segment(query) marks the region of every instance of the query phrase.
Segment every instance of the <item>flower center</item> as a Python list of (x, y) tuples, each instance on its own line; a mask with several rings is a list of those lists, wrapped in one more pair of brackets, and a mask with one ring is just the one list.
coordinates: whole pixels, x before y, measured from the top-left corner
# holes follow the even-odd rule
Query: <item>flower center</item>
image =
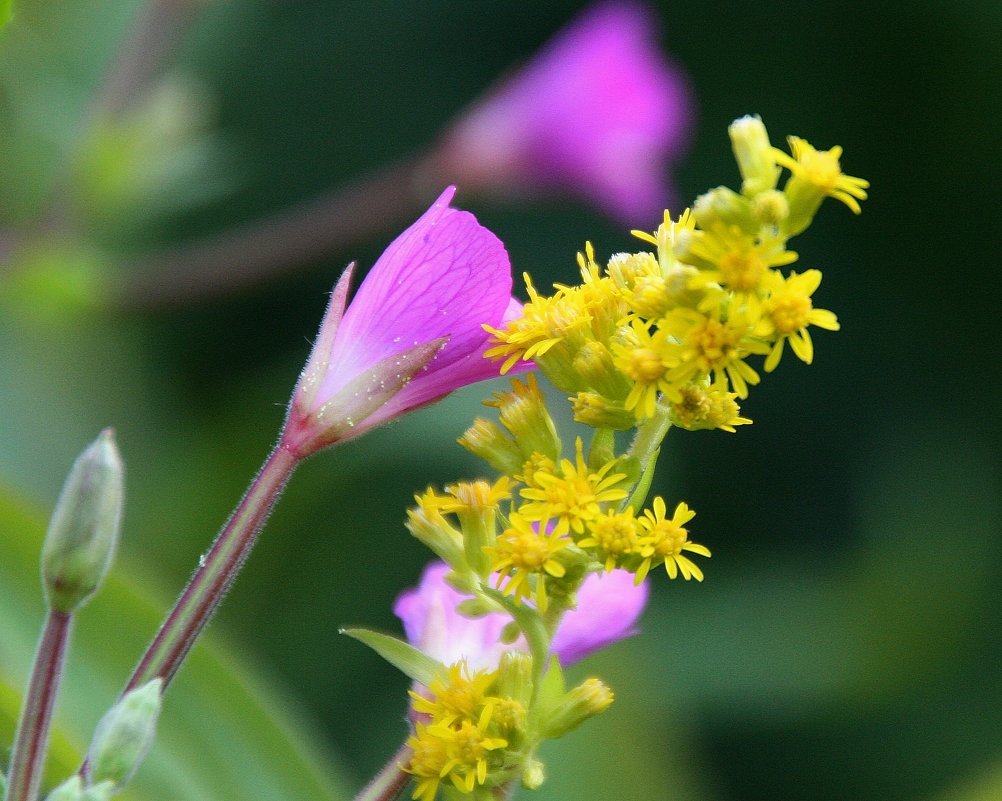
[(765, 267), (761, 259), (754, 252), (733, 251), (724, 254), (719, 261), (719, 268), (724, 282), (734, 290), (745, 291), (756, 289), (760, 282)]
[(787, 295), (773, 298), (770, 310), (770, 317), (777, 331), (782, 334), (790, 334), (805, 328), (808, 324), (808, 316), (812, 308), (811, 298), (801, 295)]
[(640, 347), (633, 349), (630, 353), (630, 358), (625, 370), (631, 379), (640, 383), (654, 383), (660, 380), (665, 374), (667, 367), (658, 351), (651, 348)]

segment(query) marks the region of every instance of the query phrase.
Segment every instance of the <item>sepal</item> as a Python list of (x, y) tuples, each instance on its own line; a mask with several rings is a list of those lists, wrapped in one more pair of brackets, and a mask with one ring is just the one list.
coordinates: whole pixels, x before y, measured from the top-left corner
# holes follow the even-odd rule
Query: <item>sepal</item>
[(417, 683), (428, 686), (434, 678), (445, 669), (443, 665), (408, 643), (391, 635), (363, 628), (340, 629), (341, 633), (359, 641), (371, 648), (384, 659)]

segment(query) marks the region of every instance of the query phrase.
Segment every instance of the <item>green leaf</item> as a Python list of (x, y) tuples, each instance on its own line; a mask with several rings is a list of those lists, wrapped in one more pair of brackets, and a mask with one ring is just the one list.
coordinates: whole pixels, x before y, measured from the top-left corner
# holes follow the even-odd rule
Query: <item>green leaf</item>
[(427, 686), (435, 676), (443, 671), (443, 665), (397, 637), (362, 628), (342, 629), (341, 633), (359, 641), (371, 648), (383, 658), (413, 680)]
[(13, 16), (13, 0), (0, 0), (0, 30), (2, 30), (11, 20)]
[[(296, 715), (295, 707), (257, 676), (237, 654), (210, 637), (196, 648), (164, 699), (164, 709), (153, 748), (128, 789), (118, 796), (123, 801), (161, 801), (175, 797), (187, 801), (253, 801), (266, 797), (270, 801), (334, 801), (351, 797), (350, 783), (334, 769), (334, 756), (308, 721)], [(78, 616), (58, 705), (44, 786), (48, 789), (73, 773), (79, 765), (98, 718), (115, 702), (124, 682), (169, 605), (169, 596), (155, 599), (122, 569), (113, 570), (101, 591)], [(43, 515), (14, 502), (4, 487), (0, 487), (0, 540), (4, 543), (0, 564), (0, 743), (10, 743), (44, 610), (38, 576), (38, 558), (44, 532)]]

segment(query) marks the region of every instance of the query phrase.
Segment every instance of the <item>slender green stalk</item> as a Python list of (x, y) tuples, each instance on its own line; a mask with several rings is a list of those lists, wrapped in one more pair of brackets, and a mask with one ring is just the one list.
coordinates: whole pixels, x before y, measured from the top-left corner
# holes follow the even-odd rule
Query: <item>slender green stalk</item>
[(58, 692), (72, 620), (71, 613), (49, 610), (36, 654), (26, 695), (18, 724), (3, 801), (33, 801), (37, 798), (48, 741), (48, 736), (55, 700)]
[(662, 443), (671, 427), (668, 407), (659, 403), (653, 416), (638, 424), (635, 436), (629, 450), (629, 454), (640, 460), (642, 472), (647, 470), (652, 460), (656, 458)]
[(177, 671), (203, 629), (210, 620), (245, 561), (267, 518), (301, 458), (280, 443), (270, 455), (209, 550), (200, 560), (199, 566), (139, 662), (125, 688), (127, 692), (157, 677), (164, 679), (165, 688)]
[(400, 766), (408, 761), (412, 753), (410, 748), (405, 745), (399, 749), (379, 772), (356, 797), (354, 801), (395, 801), (407, 785), (411, 778)]

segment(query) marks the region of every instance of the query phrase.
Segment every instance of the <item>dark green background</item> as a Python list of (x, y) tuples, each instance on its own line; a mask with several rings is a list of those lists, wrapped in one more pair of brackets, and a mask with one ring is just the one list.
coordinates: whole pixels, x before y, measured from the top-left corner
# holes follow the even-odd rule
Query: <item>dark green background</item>
[[(995, 2), (665, 3), (659, 9), (664, 46), (691, 77), (699, 112), (694, 143), (676, 173), (683, 198), (737, 179), (725, 126), (743, 113), (761, 114), (776, 143), (795, 133), (824, 148), (841, 143), (845, 171), (873, 183), (861, 218), (832, 202), (796, 244), (803, 266), (825, 270), (818, 303), (839, 313), (841, 334), (818, 333), (816, 363), (808, 370), (788, 356), (743, 407), (756, 424), (733, 434), (672, 432), (662, 459), (658, 491), (695, 507), (694, 536), (714, 550), (703, 585), (658, 581), (640, 636), (581, 666), (613, 682), (619, 699), (608, 714), (553, 747), (541, 799), (899, 800), (1000, 798), (1002, 782), (976, 784), (1002, 764), (999, 475), (997, 194), (1002, 163), (997, 119), (1002, 98), (1002, 7)], [(335, 254), (276, 284), (179, 311), (136, 316), (81, 309), (50, 287), (0, 291), (0, 482), (40, 508), (51, 506), (70, 460), (104, 425), (114, 425), (130, 472), (122, 566), (170, 599), (266, 454), (335, 277), (350, 258), (370, 265), (400, 225), (347, 252)], [(418, 151), (503, 71), (530, 54), (581, 8), (581, 3), (375, 2), (241, 2), (205, 3), (170, 68), (199, 82), (209, 100), (219, 157), (212, 163), (234, 188), (210, 203), (151, 214), (140, 208), (88, 222), (87, 233), (109, 253), (125, 256), (256, 218)], [(336, 629), (346, 623), (393, 629), (392, 600), (417, 577), (426, 555), (401, 526), (412, 492), (481, 470), (455, 443), (489, 390), (481, 386), (309, 462), (297, 475), (215, 626), (318, 723), (326, 753), (343, 757), (361, 783), (402, 739), (406, 680)], [(0, 160), (5, 221), (30, 219), (77, 136), (82, 110), (138, 4), (24, 1), (0, 48), (30, 21), (47, 47), (8, 49), (0, 61), (0, 120), (8, 145)], [(538, 286), (574, 278), (574, 254), (588, 238), (601, 256), (631, 247), (630, 236), (591, 208), (541, 197), (514, 207), (463, 195), (458, 199), (506, 242), (516, 274), (529, 269)]]

